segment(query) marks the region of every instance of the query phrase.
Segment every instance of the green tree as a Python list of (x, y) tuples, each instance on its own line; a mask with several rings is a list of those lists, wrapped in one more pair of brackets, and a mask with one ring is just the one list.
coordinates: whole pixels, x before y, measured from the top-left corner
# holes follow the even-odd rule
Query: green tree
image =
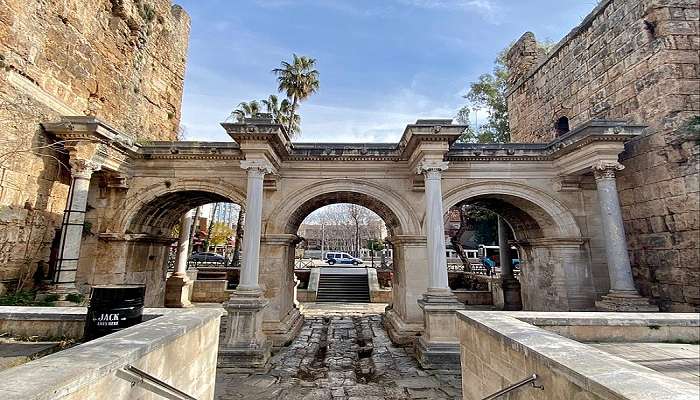
[(300, 116), (296, 113), (292, 115), (291, 107), (292, 103), (286, 98), (280, 101), (276, 95), (270, 95), (268, 99), (260, 100), (265, 107), (267, 112), (270, 113), (275, 121), (280, 124), (287, 127), (292, 127), (287, 132), (300, 133)]
[(244, 118), (253, 118), (257, 116), (261, 111), (260, 104), (258, 100), (251, 100), (253, 101), (239, 103), (238, 107), (230, 113), (229, 119), (235, 120), (237, 122), (244, 122)]
[(469, 124), (470, 110), (479, 109), (486, 109), (488, 113), (487, 122), (475, 130), (471, 128), (467, 129), (461, 140), (468, 142), (487, 143), (505, 143), (510, 141), (510, 133), (508, 121), (508, 110), (506, 98), (508, 71), (504, 62), (506, 50), (503, 50), (495, 61), (493, 72), (481, 75), (476, 82), (471, 82), (469, 91), (464, 97), (468, 103), (458, 111), (457, 119), (460, 123)]
[[(289, 115), (293, 116), (296, 114), (298, 103), (305, 100), (318, 90), (319, 86), (319, 73), (315, 68), (316, 60), (305, 56), (298, 56), (294, 53), (292, 63), (285, 61), (281, 61), (281, 68), (272, 69), (272, 72), (277, 75), (278, 85), (278, 91), (282, 93), (286, 93), (287, 98), (291, 99), (291, 103)], [(287, 130), (290, 136), (294, 136), (299, 131), (294, 131), (294, 117), (287, 121)]]

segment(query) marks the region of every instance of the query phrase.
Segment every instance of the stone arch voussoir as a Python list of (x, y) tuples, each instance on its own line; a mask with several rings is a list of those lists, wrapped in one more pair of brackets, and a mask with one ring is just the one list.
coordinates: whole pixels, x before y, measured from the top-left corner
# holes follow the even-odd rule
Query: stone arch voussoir
[[(384, 207), (396, 220), (398, 230), (403, 234), (420, 234), (421, 226), (414, 210), (410, 203), (393, 190), (370, 181), (365, 181), (357, 179), (346, 179), (331, 179), (311, 184), (286, 195), (280, 205), (271, 212), (264, 224), (263, 230), (265, 234), (280, 233), (290, 233), (287, 225), (289, 221), (293, 219), (296, 212), (307, 203), (317, 198), (335, 193), (348, 193), (362, 196)], [(377, 213), (376, 207), (366, 203), (362, 205)]]
[(580, 239), (582, 235), (574, 216), (570, 210), (555, 198), (540, 189), (519, 183), (498, 181), (483, 181), (461, 185), (446, 191), (443, 197), (445, 210), (467, 200), (487, 196), (508, 196), (525, 201), (533, 205), (547, 217), (551, 223), (549, 234), (558, 238)]
[(133, 189), (137, 192), (131, 196), (127, 192), (127, 196), (118, 207), (112, 222), (109, 226), (110, 231), (116, 233), (125, 233), (128, 229), (134, 219), (143, 208), (160, 197), (181, 192), (203, 192), (213, 194), (212, 198), (216, 200), (226, 200), (241, 205), (245, 205), (245, 188), (241, 183), (240, 187), (233, 183), (222, 179), (193, 179), (165, 180), (142, 188)]

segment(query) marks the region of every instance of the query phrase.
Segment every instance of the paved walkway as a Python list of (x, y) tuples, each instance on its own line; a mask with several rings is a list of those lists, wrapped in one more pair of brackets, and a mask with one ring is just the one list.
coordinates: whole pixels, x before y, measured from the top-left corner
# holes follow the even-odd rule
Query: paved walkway
[[(217, 374), (216, 400), (238, 399), (313, 400), (327, 399), (332, 400), (434, 399), (461, 399), (461, 378), (458, 371), (423, 371), (417, 363), (411, 348), (394, 347), (381, 325), (381, 316), (358, 312), (356, 316), (315, 316), (308, 312), (301, 333), (291, 345), (273, 356), (268, 369), (256, 372), (234, 369), (218, 369)], [(334, 312), (327, 308), (325, 312)], [(343, 310), (336, 310), (339, 315)]]

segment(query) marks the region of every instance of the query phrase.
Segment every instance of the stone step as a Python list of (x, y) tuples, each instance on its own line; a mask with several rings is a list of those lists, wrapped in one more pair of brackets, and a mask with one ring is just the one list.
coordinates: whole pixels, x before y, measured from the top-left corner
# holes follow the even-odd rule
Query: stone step
[(319, 281), (316, 302), (370, 302), (368, 280), (367, 275), (327, 275), (321, 274)]

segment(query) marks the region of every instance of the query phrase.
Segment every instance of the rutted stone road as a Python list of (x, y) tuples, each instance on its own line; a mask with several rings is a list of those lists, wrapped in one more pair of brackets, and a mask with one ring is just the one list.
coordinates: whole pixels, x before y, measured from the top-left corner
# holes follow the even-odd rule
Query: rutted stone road
[(345, 316), (307, 317), (301, 332), (291, 345), (274, 355), (267, 370), (254, 372), (231, 369), (219, 369), (217, 373), (216, 400), (238, 399), (317, 400), (441, 399), (461, 399), (461, 378), (458, 371), (423, 371), (417, 363), (410, 348), (394, 347), (381, 325), (381, 315), (365, 316)]

